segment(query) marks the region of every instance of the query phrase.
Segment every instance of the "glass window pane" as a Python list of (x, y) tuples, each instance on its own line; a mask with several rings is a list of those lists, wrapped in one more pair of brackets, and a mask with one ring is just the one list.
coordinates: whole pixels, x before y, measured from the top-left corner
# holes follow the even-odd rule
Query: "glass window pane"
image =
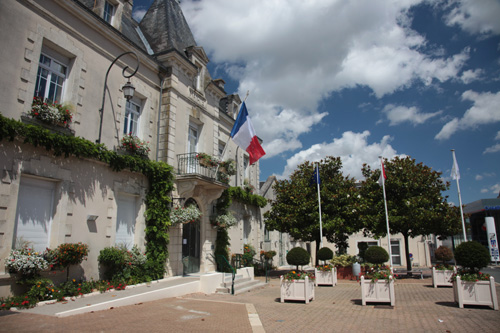
[(44, 97), (46, 88), (48, 71), (40, 67), (39, 66), (35, 88), (35, 93), (34, 95), (38, 97)]

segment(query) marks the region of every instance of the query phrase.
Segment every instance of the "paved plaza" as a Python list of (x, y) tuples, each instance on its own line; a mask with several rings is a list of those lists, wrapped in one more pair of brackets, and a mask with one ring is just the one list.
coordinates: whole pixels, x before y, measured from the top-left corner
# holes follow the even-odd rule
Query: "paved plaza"
[[(398, 280), (395, 285), (396, 303), (393, 308), (384, 304), (361, 305), (361, 295), (359, 282), (341, 280), (336, 287), (320, 286), (315, 289), (316, 299), (307, 305), (302, 302), (290, 302), (280, 303), (279, 278), (273, 277), (265, 287), (234, 296), (217, 294), (207, 295), (199, 293), (178, 297), (120, 307), (62, 318), (25, 312), (0, 311), (0, 332), (132, 332), (281, 332), (375, 332), (500, 332), (500, 312), (487, 307), (469, 306), (461, 309), (454, 303), (452, 287), (433, 288), (431, 279), (410, 279)], [(497, 295), (500, 300), (500, 287), (497, 283)]]

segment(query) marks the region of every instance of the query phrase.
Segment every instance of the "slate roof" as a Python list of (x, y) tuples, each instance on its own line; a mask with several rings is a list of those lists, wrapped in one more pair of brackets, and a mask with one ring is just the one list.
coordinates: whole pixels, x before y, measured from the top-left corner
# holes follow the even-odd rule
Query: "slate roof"
[(155, 0), (139, 24), (141, 30), (155, 54), (174, 49), (184, 54), (186, 48), (190, 46), (196, 46), (196, 42), (183, 14), (179, 4), (176, 0)]

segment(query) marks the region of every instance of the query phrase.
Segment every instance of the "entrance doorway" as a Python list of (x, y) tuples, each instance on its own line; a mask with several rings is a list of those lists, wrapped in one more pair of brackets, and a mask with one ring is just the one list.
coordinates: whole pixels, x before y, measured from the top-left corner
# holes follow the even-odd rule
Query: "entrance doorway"
[[(182, 255), (183, 275), (200, 272), (200, 220), (194, 222), (183, 224), (182, 239)], [(186, 201), (185, 207), (192, 205), (194, 205), (199, 208), (195, 200), (191, 198)]]

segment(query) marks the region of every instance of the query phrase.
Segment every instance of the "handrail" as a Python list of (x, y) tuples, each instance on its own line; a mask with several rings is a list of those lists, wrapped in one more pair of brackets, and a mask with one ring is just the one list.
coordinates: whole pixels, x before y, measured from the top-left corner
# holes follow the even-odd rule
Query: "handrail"
[(234, 295), (234, 283), (236, 272), (235, 268), (231, 265), (225, 256), (221, 255), (217, 255), (216, 258), (217, 264), (218, 262), (222, 269), (222, 267), (226, 266), (231, 269), (232, 277), (231, 290), (231, 294)]

